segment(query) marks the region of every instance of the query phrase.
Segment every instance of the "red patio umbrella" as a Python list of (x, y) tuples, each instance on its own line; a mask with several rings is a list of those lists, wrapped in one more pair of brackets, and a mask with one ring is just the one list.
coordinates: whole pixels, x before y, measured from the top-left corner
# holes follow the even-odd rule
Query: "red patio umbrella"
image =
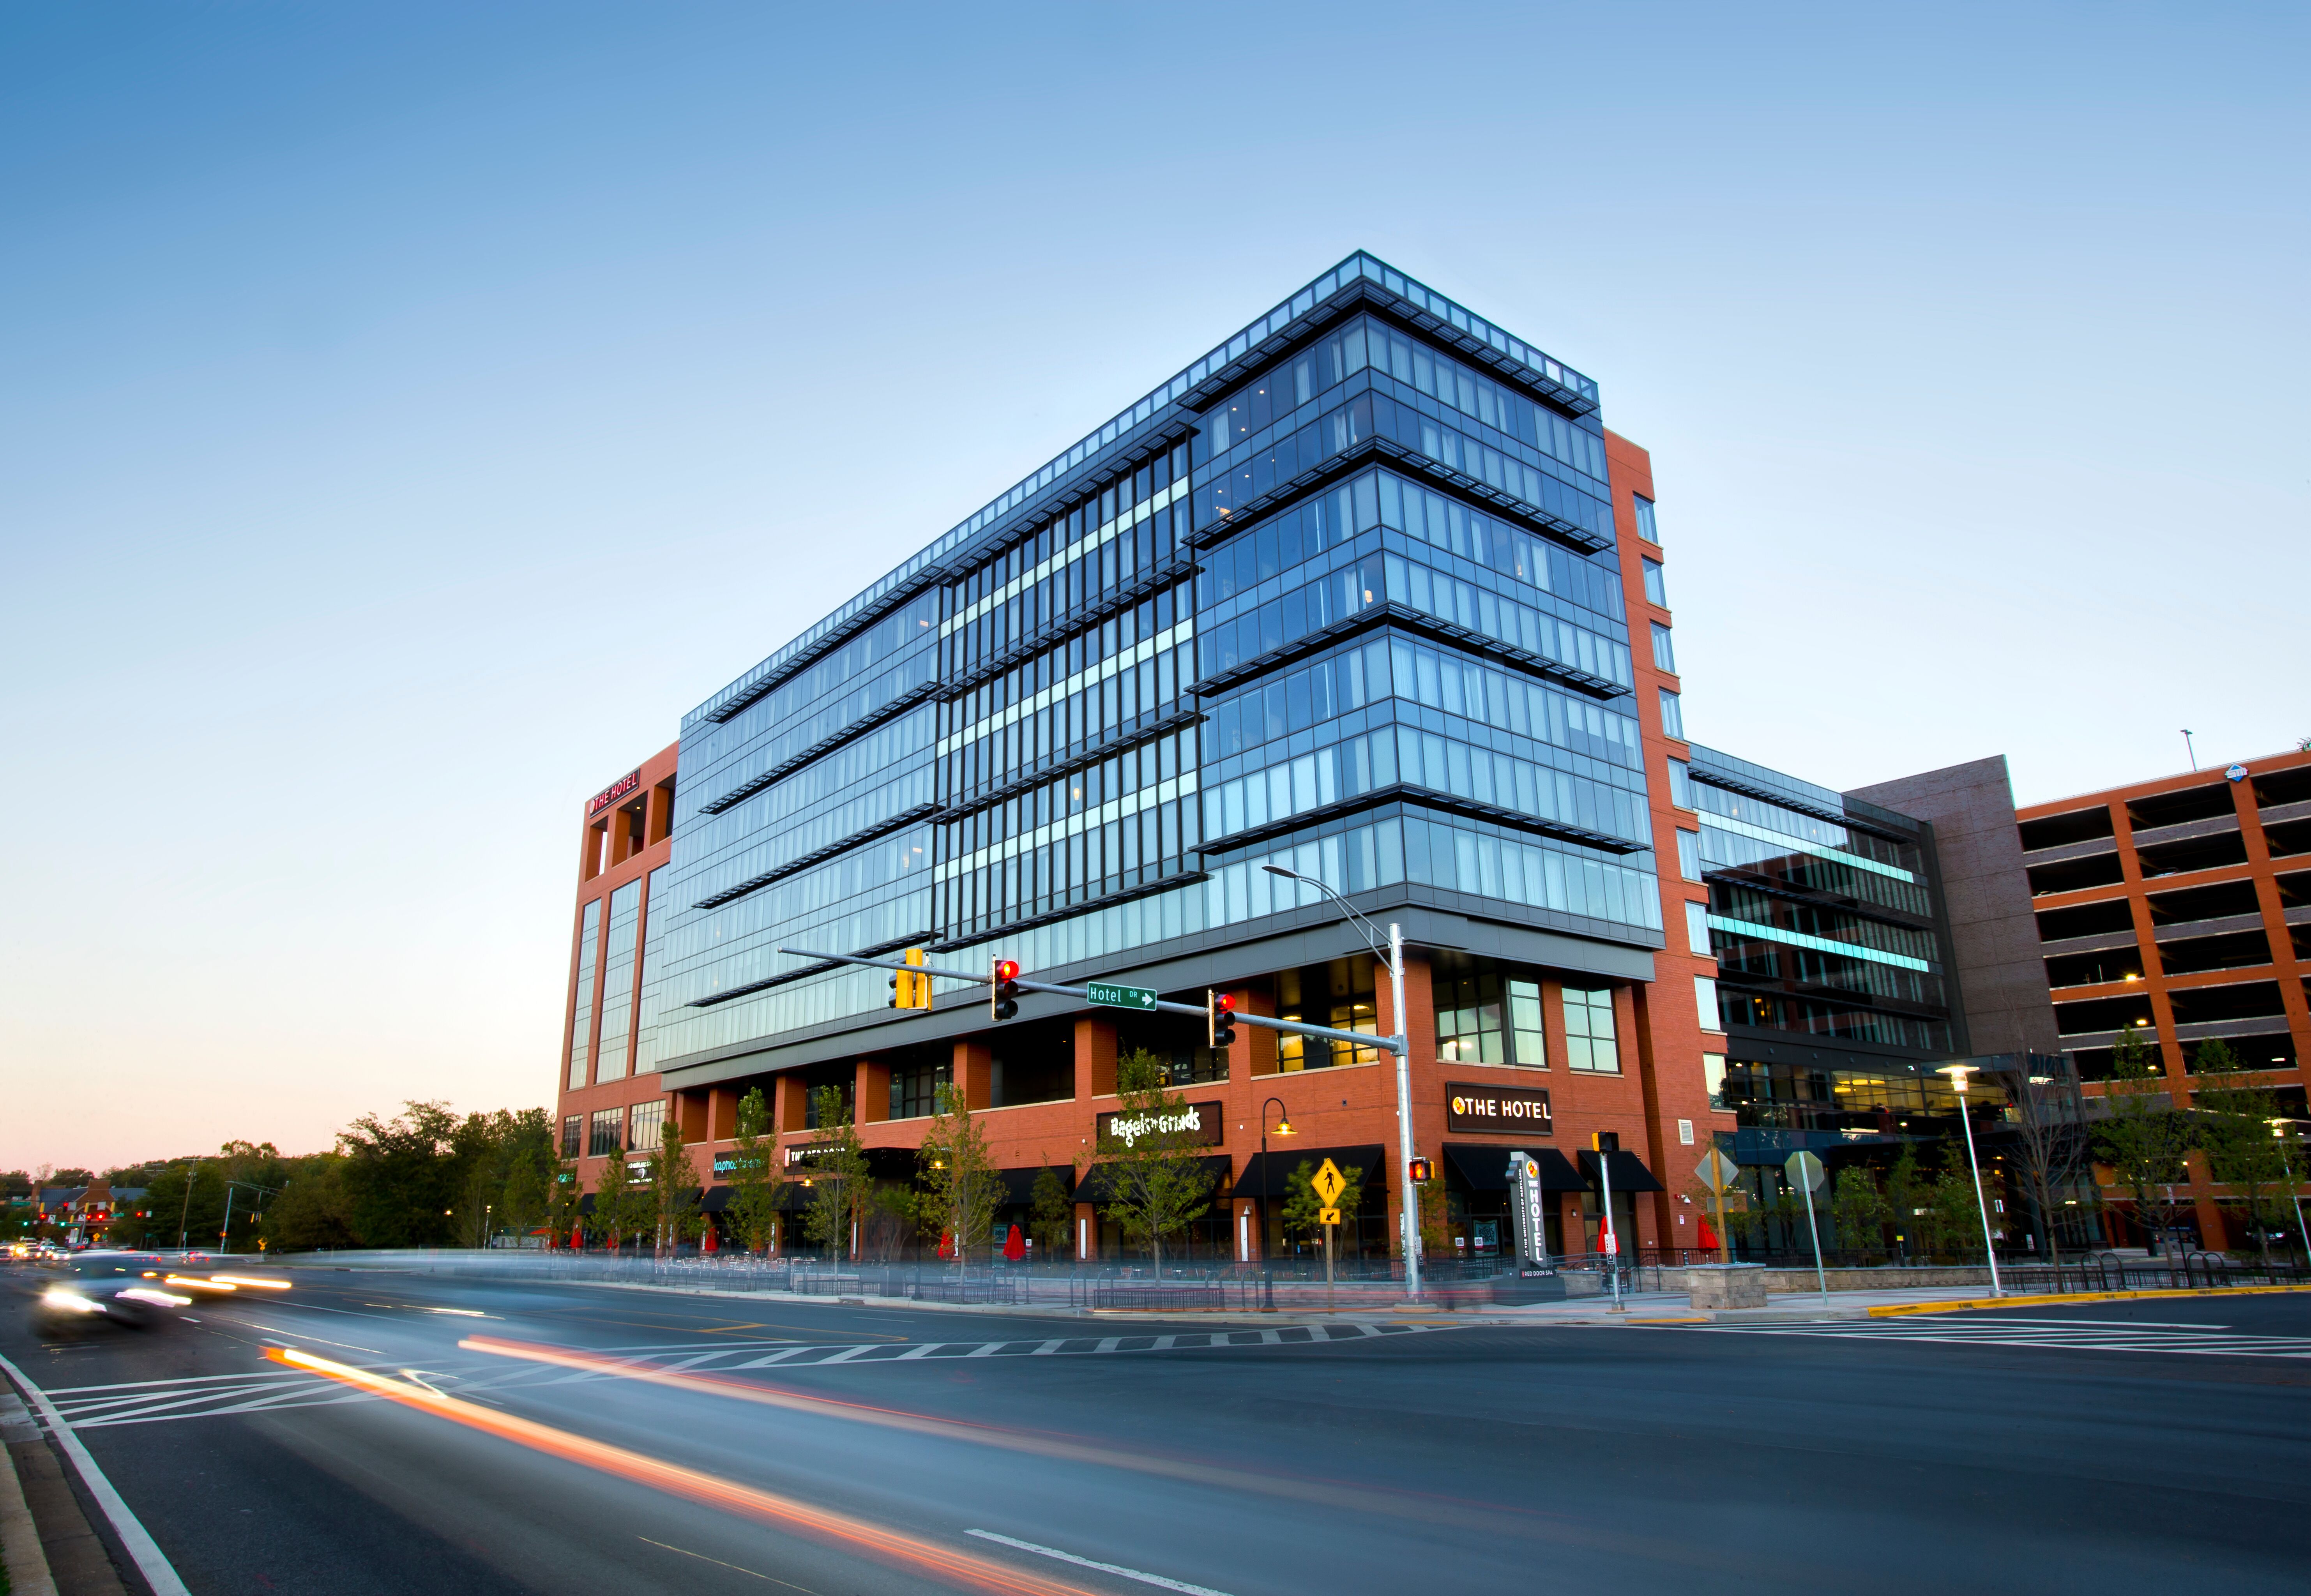
[(1017, 1224), (1009, 1226), (1007, 1237), (1002, 1252), (1007, 1260), (1016, 1262), (1021, 1260), (1025, 1256), (1025, 1245), (1021, 1228)]

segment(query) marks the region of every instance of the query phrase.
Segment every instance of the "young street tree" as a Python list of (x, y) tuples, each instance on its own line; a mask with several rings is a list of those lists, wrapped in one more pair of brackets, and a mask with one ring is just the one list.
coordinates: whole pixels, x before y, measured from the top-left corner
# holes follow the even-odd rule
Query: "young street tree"
[(2263, 1267), (2269, 1268), (2270, 1208), (2284, 1177), (2282, 1144), (2272, 1133), (2282, 1114), (2265, 1072), (2247, 1068), (2227, 1043), (2214, 1039), (2201, 1044), (2194, 1057), (2197, 1082), (2193, 1094), (2195, 1140), (2207, 1156), (2213, 1179), (2228, 1186), (2243, 1208), (2249, 1228), (2254, 1231)]
[(770, 1111), (760, 1087), (750, 1089), (739, 1102), (729, 1182), (731, 1189), (729, 1209), (732, 1225), (742, 1245), (751, 1253), (765, 1252), (775, 1236), (784, 1177), (778, 1164), (776, 1138), (769, 1129)]
[(1047, 1160), (1037, 1174), (1031, 1189), (1031, 1234), (1042, 1258), (1047, 1261), (1068, 1254), (1073, 1217), (1073, 1203), (1067, 1183)]
[(2060, 1231), (2064, 1219), (2062, 1193), (2077, 1182), (2087, 1156), (2083, 1100), (2073, 1067), (2067, 1056), (2036, 1055), (2024, 1051), (2001, 1056), (1984, 1070), (2009, 1096), (2008, 1125), (2031, 1204), (2036, 1213), (2036, 1232), (2054, 1264), (2061, 1264)]
[(2104, 1093), (2107, 1113), (2096, 1127), (2096, 1147), (2133, 1203), (2136, 1220), (2150, 1243), (2161, 1242), (2172, 1228), (2182, 1208), (2172, 1193), (2176, 1182), (2188, 1183), (2185, 1156), (2191, 1137), (2184, 1117), (2175, 1109), (2159, 1058), (2133, 1030), (2121, 1030), (2115, 1043), (2113, 1072)]
[(1147, 1244), (1159, 1279), (1164, 1243), (1208, 1210), (1214, 1179), (1200, 1163), (1204, 1141), (1189, 1104), (1168, 1091), (1164, 1063), (1145, 1050), (1136, 1050), (1118, 1061), (1118, 1109), (1099, 1140), (1097, 1178), (1106, 1216), (1117, 1223), (1129, 1239)]
[(934, 1113), (927, 1128), (919, 1150), (919, 1221), (927, 1235), (952, 1237), (954, 1258), (959, 1266), (966, 1264), (971, 1252), (987, 1243), (994, 1214), (1003, 1201), (1004, 1190), (982, 1131), (960, 1088), (947, 1083), (937, 1087)]
[(840, 1258), (850, 1254), (869, 1199), (867, 1160), (849, 1108), (839, 1087), (824, 1086), (813, 1093), (819, 1150), (804, 1173), (813, 1192), (805, 1224), (809, 1238), (827, 1247), (831, 1257)]
[(683, 1241), (701, 1232), (705, 1220), (695, 1209), (701, 1190), (688, 1157), (678, 1115), (669, 1112), (663, 1121), (658, 1146), (652, 1153), (647, 1166), (650, 1228), (652, 1235), (654, 1256), (664, 1258), (673, 1253)]
[[(1279, 1221), (1286, 1234), (1297, 1234), (1317, 1242), (1323, 1247), (1328, 1284), (1331, 1281), (1334, 1260), (1333, 1228), (1322, 1225), (1321, 1217), (1327, 1205), (1312, 1183), (1317, 1168), (1312, 1161), (1304, 1159), (1286, 1176), (1286, 1193)], [(1338, 1204), (1344, 1222), (1359, 1210), (1362, 1201), (1363, 1173), (1359, 1168), (1342, 1169), (1343, 1184)]]

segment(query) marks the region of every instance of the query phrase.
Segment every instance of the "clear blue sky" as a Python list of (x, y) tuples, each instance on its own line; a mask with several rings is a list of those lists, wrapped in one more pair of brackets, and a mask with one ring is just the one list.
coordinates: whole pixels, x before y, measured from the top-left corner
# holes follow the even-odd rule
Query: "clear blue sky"
[(0, 17), (0, 535), (7, 563), (4, 745), (19, 823), (0, 946), (0, 1165), (123, 1162), (250, 1137), (310, 1151), (359, 1111), (430, 1095), (468, 1108), (551, 1100), (580, 800), (675, 736), (679, 713), (1028, 469), (1351, 249), (1365, 246), (1598, 378), (1609, 424), (1654, 450), (1690, 730), (1700, 739), (1840, 787), (2004, 751), (2026, 802), (2182, 767), (2184, 725), (2211, 763), (2311, 735), (2305, 693), (2307, 14), (2301, 6), (1868, 8), (1321, 5), (1042, 7), (17, 5)]

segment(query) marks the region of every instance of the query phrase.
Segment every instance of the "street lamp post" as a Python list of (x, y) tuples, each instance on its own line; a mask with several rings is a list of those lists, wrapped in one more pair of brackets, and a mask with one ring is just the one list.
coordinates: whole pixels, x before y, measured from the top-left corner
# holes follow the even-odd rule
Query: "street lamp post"
[(1392, 1014), (1398, 1031), (1380, 1042), (1396, 1055), (1396, 1065), (1400, 1151), (1399, 1171), (1402, 1199), (1400, 1205), (1400, 1245), (1405, 1261), (1407, 1297), (1417, 1299), (1421, 1294), (1417, 1197), (1409, 1188), (1409, 1173), (1414, 1155), (1408, 1066), (1408, 1033), (1406, 1018), (1401, 928), (1392, 921), (1387, 932), (1387, 952), (1382, 953), (1376, 926), (1325, 883), (1272, 862), (1263, 867), (1268, 873), (1316, 888), (1339, 905), (1387, 968), (1391, 976)]
[(2002, 1296), (1993, 1235), (1971, 1129), (1967, 1099), (1969, 1075), (1974, 1067), (1967, 1064), (1955, 1064), (1938, 1071), (1951, 1077), (1959, 1099), (1958, 1105), (1969, 1162), (1976, 1193), (1993, 1298)]
[(1272, 1260), (1267, 1237), (1273, 1180), (1268, 1156), (1268, 1107), (1274, 1106), (1278, 1112), (1276, 1133), (1281, 1137), (1297, 1133), (1289, 1122), (1288, 1111), (1278, 1098), (1270, 1096), (1263, 1103), (1261, 1109), (1262, 1129), (1260, 1142), (1262, 1173), (1260, 1219), (1261, 1225), (1260, 1243), (1264, 1274), (1263, 1311), (1274, 1311)]

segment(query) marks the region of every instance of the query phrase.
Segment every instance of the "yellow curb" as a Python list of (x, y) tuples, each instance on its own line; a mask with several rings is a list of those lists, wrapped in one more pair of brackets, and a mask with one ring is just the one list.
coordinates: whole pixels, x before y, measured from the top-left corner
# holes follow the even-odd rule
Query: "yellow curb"
[(2147, 1289), (2133, 1291), (2043, 1295), (1876, 1306), (1865, 1310), (1866, 1316), (1876, 1318), (1926, 1313), (2054, 1304), (2156, 1298), (2228, 1296), (2311, 1291), (2311, 1286), (2270, 1286), (2253, 1287)]

